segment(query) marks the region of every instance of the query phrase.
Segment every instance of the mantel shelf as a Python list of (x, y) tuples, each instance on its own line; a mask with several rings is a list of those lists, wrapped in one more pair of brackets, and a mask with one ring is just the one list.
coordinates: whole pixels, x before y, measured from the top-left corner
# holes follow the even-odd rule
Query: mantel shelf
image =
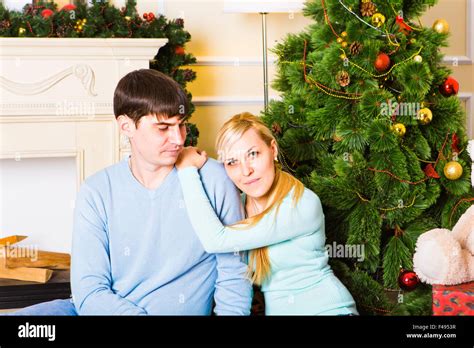
[(128, 59), (132, 60), (143, 59), (150, 59), (154, 57), (160, 48), (167, 44), (168, 39), (143, 38), (6, 38), (0, 38), (1, 55), (3, 59), (7, 58), (35, 59), (56, 58), (59, 56), (63, 59)]

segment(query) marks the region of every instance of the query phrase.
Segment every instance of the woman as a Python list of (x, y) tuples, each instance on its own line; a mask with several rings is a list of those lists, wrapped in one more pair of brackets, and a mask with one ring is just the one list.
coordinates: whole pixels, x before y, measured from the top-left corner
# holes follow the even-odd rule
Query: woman
[(192, 148), (184, 149), (176, 165), (182, 188), (185, 202), (191, 222), (206, 251), (213, 253), (249, 250), (249, 269), (253, 283), (260, 285), (264, 294), (266, 315), (358, 315), (352, 296), (335, 276), (330, 268), (325, 247), (324, 216), (319, 198), (292, 175), (282, 171), (277, 164), (278, 149), (276, 141), (270, 130), (256, 117), (248, 113), (242, 113), (234, 116), (224, 124), (218, 135), (216, 143), (217, 150), (229, 177), (242, 192), (242, 199), (246, 219), (228, 228), (222, 225), (211, 206), (201, 183), (198, 171), (207, 159), (206, 153)]

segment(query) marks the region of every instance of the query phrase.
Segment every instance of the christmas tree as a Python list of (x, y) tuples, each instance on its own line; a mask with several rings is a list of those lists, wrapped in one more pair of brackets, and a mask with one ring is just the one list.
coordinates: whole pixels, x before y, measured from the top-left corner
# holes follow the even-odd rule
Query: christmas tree
[(310, 0), (303, 13), (316, 21), (303, 32), (290, 35), (273, 49), (278, 58), (277, 75), (272, 86), (282, 94), (282, 101), (273, 101), (262, 117), (278, 138), (284, 158), (284, 165), (319, 196), (325, 209), (327, 245), (360, 246), (364, 257), (329, 258), (333, 269), (354, 296), (361, 314), (390, 315), (429, 315), (431, 311), (431, 286), (420, 284), (412, 270), (412, 261), (416, 240), (420, 234), (436, 227), (451, 228), (463, 212), (472, 204), (474, 195), (470, 182), (470, 160), (466, 151), (467, 141), (464, 112), (456, 95), (459, 87), (449, 68), (443, 64), (440, 48), (448, 45), (449, 24), (442, 18), (429, 27), (424, 27), (419, 18), (436, 0)]
[[(191, 35), (184, 28), (184, 20), (180, 18), (169, 21), (164, 15), (156, 15), (152, 13), (144, 13), (141, 18), (137, 11), (135, 0), (127, 0), (126, 5), (120, 9), (116, 8), (107, 0), (93, 0), (89, 3), (85, 0), (77, 0), (72, 4), (68, 4), (59, 9), (56, 3), (49, 1), (37, 1), (33, 4), (26, 4), (22, 12), (9, 10), (0, 1), (0, 37), (43, 37), (94, 38), (168, 38), (168, 43), (158, 51), (155, 57), (151, 57), (150, 68), (158, 70), (168, 75), (178, 82), (187, 92), (190, 103), (190, 115), (194, 110), (194, 106), (191, 101), (193, 96), (186, 89), (186, 84), (196, 79), (196, 74), (192, 69), (182, 68), (196, 62), (195, 57), (184, 50), (185, 44), (190, 41)], [(197, 127), (193, 124), (189, 124), (186, 145), (196, 145), (199, 134)]]

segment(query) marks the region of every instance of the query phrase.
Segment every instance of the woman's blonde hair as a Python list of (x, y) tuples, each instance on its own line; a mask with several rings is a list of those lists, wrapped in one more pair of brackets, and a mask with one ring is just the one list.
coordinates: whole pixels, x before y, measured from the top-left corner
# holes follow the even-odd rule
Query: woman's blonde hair
[[(265, 143), (270, 147), (273, 140), (277, 143), (275, 138), (272, 133), (264, 123), (257, 117), (248, 112), (244, 112), (234, 116), (224, 124), (217, 135), (216, 144), (216, 149), (221, 159), (226, 150), (240, 139), (247, 130), (253, 129)], [(237, 223), (239, 226), (248, 227), (255, 225), (269, 212), (276, 208), (276, 215), (283, 200), (294, 187), (293, 198), (293, 204), (295, 205), (303, 194), (304, 188), (303, 184), (297, 179), (289, 173), (282, 171), (281, 166), (277, 164), (275, 167), (275, 177), (272, 185), (266, 195), (269, 197), (267, 205), (262, 212)], [(253, 283), (261, 285), (270, 272), (271, 267), (268, 252), (268, 247), (263, 247), (249, 251), (249, 267), (248, 271)], [(253, 271), (253, 265), (255, 265), (255, 271)]]

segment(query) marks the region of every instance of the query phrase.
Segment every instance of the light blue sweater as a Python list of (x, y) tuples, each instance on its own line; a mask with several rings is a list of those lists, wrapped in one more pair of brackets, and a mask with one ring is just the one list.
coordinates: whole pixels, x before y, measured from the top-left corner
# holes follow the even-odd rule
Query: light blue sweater
[[(249, 315), (251, 298), (251, 285), (246, 276), (246, 265), (239, 254), (210, 254), (205, 252), (192, 227), (183, 199), (183, 193), (175, 167), (156, 190), (150, 190), (141, 185), (133, 176), (126, 160), (103, 170), (87, 179), (78, 193), (75, 210), (73, 239), (71, 284), (74, 302), (79, 314), (95, 314), (210, 315), (214, 298), (216, 304), (215, 313), (219, 315)], [(209, 198), (219, 217), (226, 224), (234, 223), (242, 218), (238, 193), (226, 174), (223, 166), (215, 161), (209, 161), (200, 171)]]
[(178, 171), (179, 176), (184, 193), (184, 198), (191, 221), (206, 251), (214, 253), (247, 250), (268, 246), (271, 270), (271, 274), (262, 285), (265, 301), (266, 314), (283, 314), (287, 315), (298, 314), (311, 315), (358, 314), (353, 298), (344, 286), (334, 275), (328, 264), (328, 257), (325, 248), (324, 216), (319, 198), (311, 191), (306, 189), (297, 204), (293, 205), (293, 190), (284, 198), (277, 215), (275, 208), (267, 214), (254, 226), (244, 229), (238, 229), (224, 226), (213, 211), (202, 185), (200, 175), (196, 168), (190, 167)]

